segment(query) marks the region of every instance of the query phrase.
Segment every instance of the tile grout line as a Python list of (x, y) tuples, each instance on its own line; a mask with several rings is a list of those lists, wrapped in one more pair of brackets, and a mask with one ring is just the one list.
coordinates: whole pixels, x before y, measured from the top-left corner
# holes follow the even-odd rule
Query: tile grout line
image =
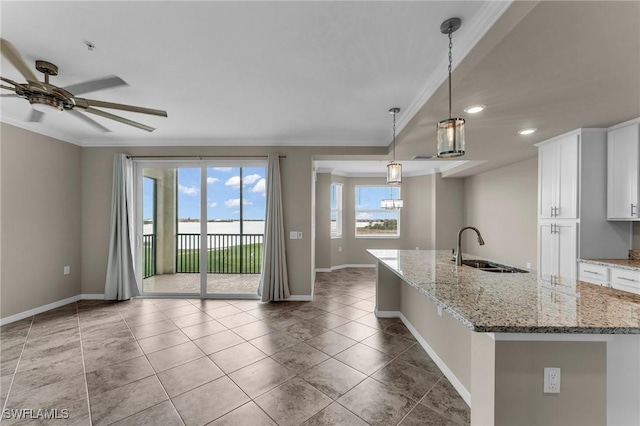
[(76, 312), (78, 324), (78, 330), (80, 343), (82, 363), (83, 365), (83, 372), (87, 404), (89, 419), (89, 425), (92, 426), (93, 424), (91, 410), (91, 406), (89, 396), (87, 376), (83, 344), (82, 338), (82, 334), (80, 322), (80, 314), (79, 307), (77, 302), (75, 302), (76, 308)]
[(32, 316), (28, 331), (24, 341), (22, 349), (18, 358), (18, 361), (15, 368), (9, 388), (8, 392), (3, 405), (3, 413), (6, 408), (13, 386), (20, 364), (22, 356), (26, 347), (26, 344), (32, 328), (35, 316)]
[[(415, 409), (415, 408), (419, 406), (433, 388), (441, 381), (444, 376), (443, 374), (429, 389), (418, 401), (416, 405), (403, 416), (397, 424), (398, 425), (400, 425), (404, 419), (410, 415)], [(435, 412), (435, 410), (432, 410), (428, 407), (424, 407), (429, 409)], [(454, 421), (450, 419), (449, 419), (447, 420)]]
[[(154, 373), (154, 376), (160, 384), (163, 391), (178, 417), (184, 426), (185, 424), (184, 420), (179, 412), (175, 406), (172, 400), (169, 396), (164, 386), (158, 377), (155, 369), (149, 360), (147, 355), (142, 348), (139, 343), (137, 338), (129, 326), (125, 318), (120, 310), (116, 305), (118, 304), (114, 302), (114, 308), (116, 309), (122, 320), (131, 334), (140, 350)], [(163, 401), (159, 403), (151, 406), (118, 420), (116, 421), (120, 421), (133, 416), (147, 409), (166, 401)]]

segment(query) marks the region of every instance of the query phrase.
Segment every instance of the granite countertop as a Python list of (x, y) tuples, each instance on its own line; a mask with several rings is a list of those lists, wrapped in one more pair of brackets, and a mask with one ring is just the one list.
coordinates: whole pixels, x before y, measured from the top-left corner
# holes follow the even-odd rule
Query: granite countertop
[(599, 265), (624, 269), (636, 271), (640, 271), (640, 260), (622, 259), (579, 259), (578, 261), (583, 263), (587, 263)]
[[(625, 334), (640, 334), (640, 296), (600, 286), (578, 281), (570, 284), (555, 285), (537, 278), (535, 271), (528, 273), (495, 273), (478, 270), (467, 266), (457, 267), (451, 259), (450, 250), (377, 250), (371, 249), (367, 251), (402, 279), (474, 331), (482, 332), (529, 333)], [(463, 254), (463, 258), (470, 259), (479, 257)]]

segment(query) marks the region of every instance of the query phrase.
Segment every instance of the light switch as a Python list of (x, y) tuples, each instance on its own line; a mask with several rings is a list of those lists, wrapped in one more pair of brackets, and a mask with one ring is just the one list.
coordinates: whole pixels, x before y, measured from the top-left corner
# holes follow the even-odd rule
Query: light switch
[(298, 232), (296, 231), (290, 231), (290, 239), (298, 239)]

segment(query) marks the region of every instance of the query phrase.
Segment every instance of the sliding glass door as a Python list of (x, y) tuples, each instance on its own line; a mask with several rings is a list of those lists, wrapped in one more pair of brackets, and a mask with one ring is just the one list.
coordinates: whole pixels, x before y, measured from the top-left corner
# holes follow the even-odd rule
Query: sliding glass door
[(256, 297), (261, 270), (266, 203), (265, 199), (266, 171), (264, 162), (221, 163), (199, 162), (155, 162), (141, 161), (136, 163), (138, 194), (142, 201), (138, 217), (139, 244), (138, 260), (141, 291), (143, 295), (157, 295), (215, 297)]

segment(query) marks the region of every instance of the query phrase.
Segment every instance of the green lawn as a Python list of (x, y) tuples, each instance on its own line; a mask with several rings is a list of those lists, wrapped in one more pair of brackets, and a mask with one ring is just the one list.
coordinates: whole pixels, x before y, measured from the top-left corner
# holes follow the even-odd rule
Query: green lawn
[[(223, 249), (217, 249), (209, 250), (207, 254), (207, 273), (259, 273), (261, 268), (263, 247), (262, 243), (243, 245), (241, 254), (241, 246), (236, 246)], [(200, 250), (179, 250), (177, 258), (177, 273), (195, 273), (200, 272)], [(242, 256), (242, 268), (240, 261)]]

